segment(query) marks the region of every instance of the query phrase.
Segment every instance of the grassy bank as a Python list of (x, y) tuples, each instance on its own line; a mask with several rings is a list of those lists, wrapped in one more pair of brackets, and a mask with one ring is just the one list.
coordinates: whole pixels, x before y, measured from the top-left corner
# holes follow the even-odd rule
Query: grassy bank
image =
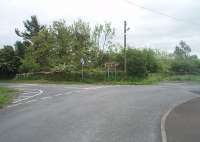
[(8, 88), (2, 87), (0, 87), (0, 108), (2, 108), (12, 102), (12, 100), (15, 96), (16, 95), (16, 91)]
[(191, 81), (200, 82), (200, 75), (173, 75), (175, 76), (171, 76), (167, 77), (167, 80), (172, 81)]
[(164, 76), (160, 74), (152, 74), (147, 77), (143, 78), (132, 78), (130, 77), (118, 80), (113, 80), (115, 79), (109, 80), (101, 80), (89, 79), (85, 79), (82, 81), (69, 81), (53, 80), (43, 79), (39, 78), (35, 79), (27, 78), (29, 79), (21, 79), (5, 80), (0, 81), (0, 82), (15, 83), (36, 83), (47, 84), (45, 83), (52, 84), (98, 84), (115, 85), (145, 85), (158, 83), (164, 79)]
[(169, 82), (178, 81), (184, 81), (184, 82), (188, 81), (199, 82), (200, 84), (200, 75), (171, 75), (155, 74), (151, 74), (147, 77), (143, 78), (129, 78), (118, 80), (106, 80), (100, 81), (92, 79), (86, 79), (82, 81), (63, 81), (57, 80), (39, 79), (29, 79), (31, 78), (26, 79), (22, 79), (4, 80), (0, 81), (0, 82), (15, 83), (28, 83), (35, 84), (33, 83), (48, 84), (96, 84), (103, 85), (101, 84), (110, 85), (145, 85), (156, 84), (163, 81), (171, 81)]

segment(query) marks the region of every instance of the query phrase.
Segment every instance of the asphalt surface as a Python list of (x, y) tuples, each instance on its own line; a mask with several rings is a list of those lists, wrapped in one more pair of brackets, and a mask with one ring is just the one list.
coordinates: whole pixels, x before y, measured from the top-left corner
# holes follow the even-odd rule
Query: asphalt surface
[[(196, 98), (191, 100), (176, 107), (169, 115), (166, 120), (166, 130), (167, 138), (168, 142), (199, 142), (200, 140), (200, 98)], [(198, 93), (196, 90), (196, 93), (200, 95), (200, 90)]]
[(21, 89), (21, 93), (14, 103), (2, 110), (0, 110), (0, 142), (161, 142), (160, 121), (162, 116), (166, 112), (173, 106), (194, 98), (199, 96), (199, 94), (193, 92), (200, 90), (200, 85), (181, 83), (171, 84), (173, 83), (164, 83), (159, 85), (141, 86), (106, 86), (84, 85), (59, 85), (29, 84), (0, 84), (6, 86)]

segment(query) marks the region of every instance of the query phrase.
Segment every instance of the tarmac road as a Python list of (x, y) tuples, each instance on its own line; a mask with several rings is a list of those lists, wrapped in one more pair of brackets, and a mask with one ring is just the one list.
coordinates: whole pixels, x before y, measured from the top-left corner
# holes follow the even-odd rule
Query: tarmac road
[(56, 85), (34, 84), (0, 84), (1, 85), (17, 88), (22, 90), (22, 92), (13, 104), (2, 110), (0, 110), (0, 142), (161, 142), (160, 122), (162, 115), (175, 105), (176, 105), (199, 96), (198, 94), (192, 92), (200, 90), (200, 85), (189, 83), (162, 83), (164, 84), (145, 86), (107, 86), (85, 85)]

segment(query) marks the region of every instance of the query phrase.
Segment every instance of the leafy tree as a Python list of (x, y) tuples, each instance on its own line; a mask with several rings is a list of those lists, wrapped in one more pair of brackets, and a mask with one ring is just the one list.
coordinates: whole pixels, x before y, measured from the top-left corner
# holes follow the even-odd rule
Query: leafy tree
[(200, 72), (200, 60), (194, 59), (196, 60), (190, 59), (186, 60), (182, 60), (178, 59), (180, 60), (174, 60), (171, 65), (171, 69), (174, 73), (179, 74), (199, 74)]
[(151, 49), (145, 49), (141, 52), (144, 54), (146, 62), (146, 65), (148, 72), (152, 73), (156, 73), (159, 69), (159, 65), (158, 61), (156, 57), (156, 53)]
[(40, 66), (37, 62), (36, 64), (36, 60), (30, 55), (31, 53), (30, 52), (26, 54), (24, 59), (21, 60), (22, 64), (19, 68), (19, 72), (22, 73), (35, 72), (40, 71)]
[(80, 62), (80, 58), (85, 58), (86, 61), (92, 60), (90, 58), (90, 52), (92, 43), (90, 37), (90, 33), (91, 29), (89, 23), (86, 23), (81, 20), (76, 21), (78, 22), (73, 22), (75, 23), (70, 26), (73, 38), (72, 51), (72, 52), (74, 55), (72, 57), (76, 64), (79, 64)]
[(194, 55), (190, 56), (191, 49), (189, 45), (188, 45), (183, 41), (180, 42), (180, 47), (177, 46), (175, 49), (174, 53), (176, 58), (172, 61), (171, 66), (171, 71), (177, 74), (193, 74), (200, 73), (200, 61), (196, 55)]
[(16, 41), (15, 46), (14, 44), (15, 48), (15, 52), (16, 56), (21, 57), (19, 58), (24, 58), (25, 52), (26, 52), (26, 48), (25, 43), (23, 43), (20, 41)]
[(113, 38), (115, 34), (115, 29), (111, 27), (111, 23), (107, 23), (107, 21), (104, 25), (100, 24), (95, 25), (94, 29), (92, 33), (92, 39), (94, 43), (94, 47), (93, 49), (95, 57), (94, 61), (96, 61), (96, 64), (101, 65), (103, 64), (104, 56), (104, 54), (106, 51), (107, 50), (113, 46), (112, 41)]
[(148, 74), (147, 69), (145, 57), (143, 53), (142, 52), (142, 51), (135, 49), (128, 48), (127, 51), (127, 71), (128, 75), (133, 76), (138, 76), (143, 77), (147, 75)]
[(72, 44), (73, 46), (73, 37), (69, 27), (67, 26), (65, 21), (63, 20), (59, 20), (61, 21), (54, 21), (52, 25), (51, 25), (49, 29), (49, 33), (50, 33), (52, 37), (52, 41), (51, 44), (53, 45), (52, 49), (50, 53), (50, 63), (51, 63), (53, 67), (58, 66), (58, 65), (61, 66), (65, 64), (67, 64), (65, 65), (71, 64)]
[(31, 15), (31, 20), (27, 20), (23, 22), (25, 29), (25, 31), (20, 32), (19, 29), (18, 30), (16, 27), (15, 32), (19, 37), (21, 37), (26, 41), (31, 41), (31, 39), (32, 37), (37, 35), (37, 33), (41, 31), (45, 26), (44, 25), (40, 25), (36, 16), (34, 14), (32, 17)]
[(181, 58), (185, 58), (189, 57), (189, 55), (191, 51), (191, 50), (190, 46), (185, 43), (187, 42), (181, 41), (179, 44), (179, 46), (176, 46), (174, 53), (176, 57)]
[(49, 60), (51, 53), (52, 51), (53, 53), (54, 43), (54, 39), (52, 35), (49, 31), (48, 29), (44, 28), (44, 29), (40, 31), (37, 35), (32, 38), (33, 43), (30, 48), (31, 49), (27, 51), (30, 52), (29, 56), (32, 56), (33, 59), (35, 59), (35, 63), (39, 64), (40, 68), (43, 70), (49, 69), (50, 65)]
[(20, 61), (19, 57), (16, 56), (14, 50), (12, 46), (4, 46), (4, 48), (2, 49), (0, 49), (0, 76), (1, 78), (12, 77), (18, 70), (19, 64), (20, 66)]

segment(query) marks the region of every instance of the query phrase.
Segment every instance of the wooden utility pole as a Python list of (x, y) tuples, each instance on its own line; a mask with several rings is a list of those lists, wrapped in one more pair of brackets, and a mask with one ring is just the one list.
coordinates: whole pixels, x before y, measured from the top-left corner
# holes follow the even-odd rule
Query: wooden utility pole
[(128, 22), (124, 21), (124, 71), (126, 74), (127, 70), (127, 63), (126, 50), (126, 37), (127, 27), (127, 23)]

